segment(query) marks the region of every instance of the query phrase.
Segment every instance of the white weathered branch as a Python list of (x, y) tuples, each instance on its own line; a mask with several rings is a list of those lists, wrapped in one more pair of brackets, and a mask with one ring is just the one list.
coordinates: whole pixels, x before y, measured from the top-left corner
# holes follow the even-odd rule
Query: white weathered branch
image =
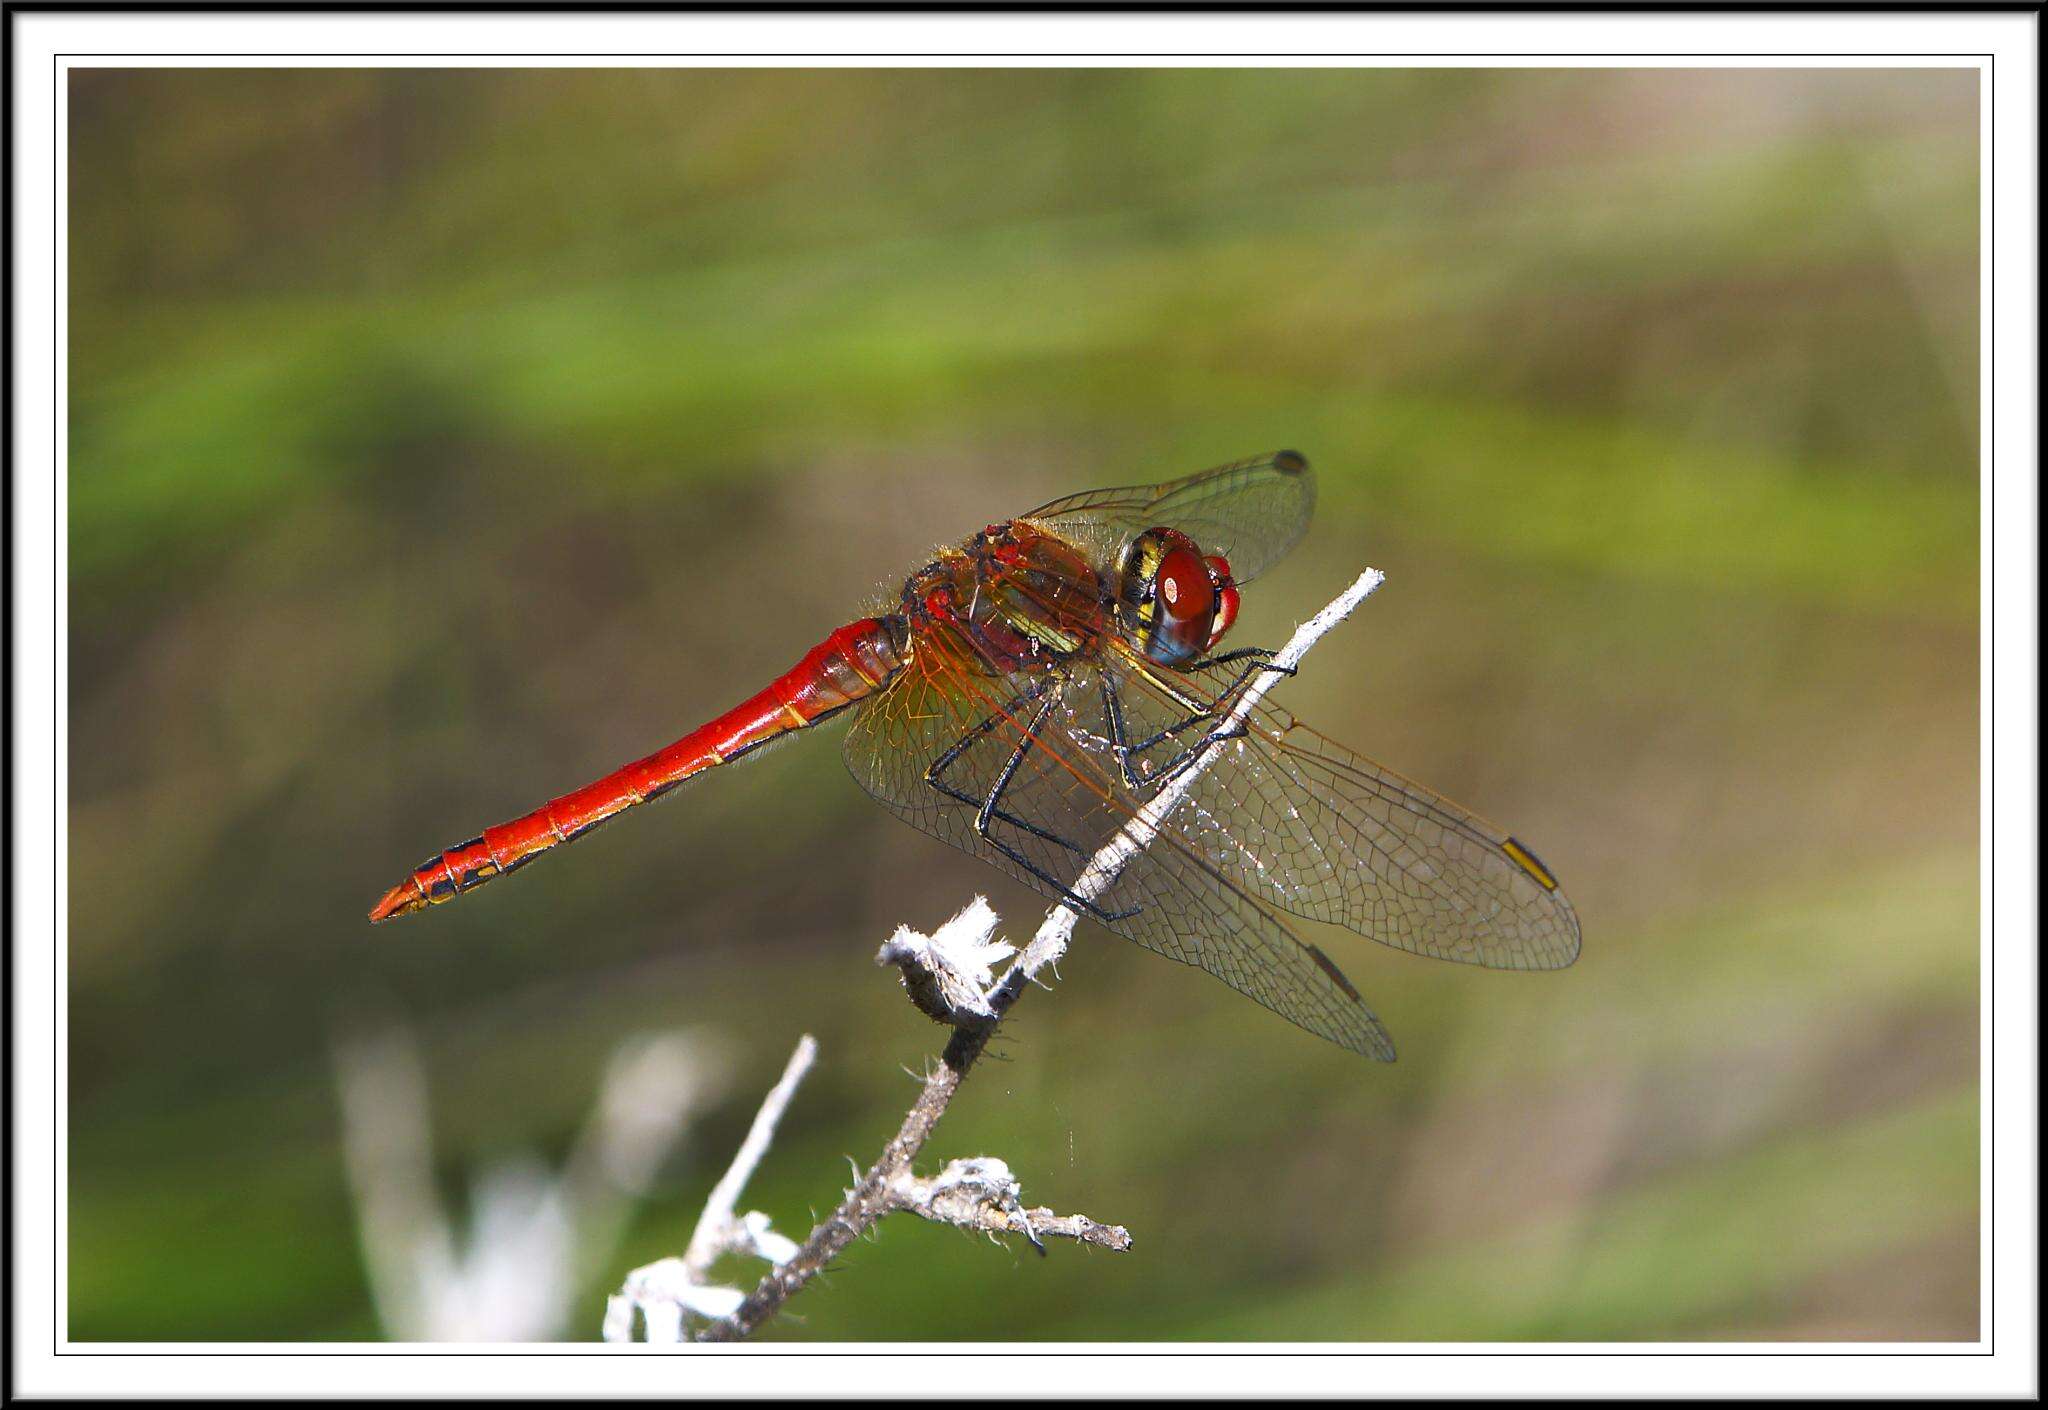
[[(683, 1256), (684, 1264), (701, 1279), (719, 1255), (734, 1248), (762, 1255), (760, 1231), (750, 1231), (747, 1222), (735, 1216), (739, 1196), (771, 1144), (779, 1122), (816, 1057), (817, 1041), (808, 1033), (800, 1039), (781, 1076), (765, 1098), (727, 1172), (713, 1188)], [(759, 1221), (760, 1230), (767, 1228), (765, 1218)]]
[(816, 1058), (817, 1041), (808, 1033), (801, 1038), (777, 1083), (768, 1092), (733, 1160), (708, 1197), (682, 1258), (665, 1258), (632, 1271), (608, 1302), (603, 1334), (608, 1341), (631, 1341), (636, 1312), (649, 1342), (680, 1342), (686, 1313), (708, 1320), (730, 1316), (745, 1299), (739, 1290), (709, 1283), (709, 1271), (718, 1258), (729, 1253), (755, 1256), (779, 1266), (797, 1253), (798, 1244), (771, 1229), (768, 1216), (758, 1211), (736, 1214), (739, 1197), (772, 1143), (777, 1126)]

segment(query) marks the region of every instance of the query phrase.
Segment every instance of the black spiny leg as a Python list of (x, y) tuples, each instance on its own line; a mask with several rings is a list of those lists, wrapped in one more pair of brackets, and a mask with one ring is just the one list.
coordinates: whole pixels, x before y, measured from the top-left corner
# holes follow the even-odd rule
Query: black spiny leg
[(1127, 740), (1120, 699), (1110, 679), (1105, 673), (1102, 683), (1111, 740), (1126, 786), (1143, 795), (1154, 792), (1189, 766), (1213, 744), (1245, 734), (1244, 724), (1212, 730), (1163, 764), (1143, 773), (1133, 762), (1134, 758), (1218, 716), (1256, 674), (1265, 671), (1286, 675), (1295, 675), (1295, 668), (1272, 666), (1273, 652), (1263, 648), (1244, 648), (1203, 660), (1191, 669), (1206, 671), (1214, 667), (1250, 662), (1226, 687), (1207, 702), (1190, 699), (1169, 687), (1166, 691), (1189, 712), (1186, 717), (1143, 740), (1134, 742)]
[[(986, 837), (986, 818), (999, 819), (1084, 857), (1090, 854), (1086, 849), (999, 808), (988, 812), (1022, 760), (1014, 756), (988, 798), (966, 792), (945, 781), (944, 774), (970, 748), (1001, 725), (1013, 722), (1013, 716), (1008, 710), (998, 710), (971, 729), (935, 760), (926, 770), (925, 782), (943, 795), (977, 809), (977, 831)], [(1022, 706), (1038, 699), (1048, 688), (1042, 682), (1017, 698), (1015, 705)], [(1049, 700), (1039, 710), (1035, 719), (1042, 719), (1053, 702)]]
[(1018, 849), (993, 835), (993, 823), (1001, 821), (1086, 859), (1094, 854), (1087, 848), (1001, 808), (999, 803), (1036, 741), (1037, 734), (1060, 699), (1060, 692), (1041, 683), (1018, 698), (1018, 704), (1045, 697), (985, 798), (978, 798), (944, 781), (944, 773), (970, 746), (1012, 718), (1005, 710), (992, 714), (945, 751), (926, 771), (925, 782), (948, 797), (977, 808), (975, 830), (986, 843), (1052, 889), (1064, 901), (1106, 923), (1126, 919), (1138, 913), (1138, 906), (1115, 912), (1081, 896)]

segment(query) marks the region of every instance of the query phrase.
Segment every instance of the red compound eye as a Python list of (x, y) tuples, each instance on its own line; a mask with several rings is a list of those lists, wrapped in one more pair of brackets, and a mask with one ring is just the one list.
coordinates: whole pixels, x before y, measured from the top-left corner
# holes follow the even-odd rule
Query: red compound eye
[(1214, 609), (1214, 588), (1206, 563), (1190, 548), (1174, 547), (1163, 557), (1155, 579), (1157, 598), (1163, 618), (1176, 622), (1190, 622), (1198, 618), (1206, 618)]
[(1153, 575), (1151, 601), (1153, 616), (1147, 642), (1147, 654), (1163, 664), (1176, 664), (1198, 657), (1208, 646), (1216, 604), (1215, 588), (1208, 565), (1190, 543), (1176, 543), (1165, 551)]
[(1239, 591), (1233, 580), (1227, 559), (1220, 555), (1211, 555), (1203, 560), (1209, 572), (1216, 605), (1213, 622), (1205, 650), (1213, 650), (1233, 625), (1239, 609), (1240, 599)]

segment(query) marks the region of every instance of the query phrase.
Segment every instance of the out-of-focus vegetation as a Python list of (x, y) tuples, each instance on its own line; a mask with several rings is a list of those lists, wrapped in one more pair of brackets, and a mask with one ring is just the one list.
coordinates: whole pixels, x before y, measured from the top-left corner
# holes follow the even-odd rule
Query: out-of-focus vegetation
[(337, 1146), (330, 1037), (396, 1013), (422, 1033), (447, 1191), (496, 1152), (568, 1145), (620, 1033), (690, 1023), (723, 1040), (738, 1073), (587, 1295), (589, 1334), (626, 1269), (683, 1247), (695, 1212), (799, 1032), (817, 1032), (824, 1055), (747, 1199), (795, 1232), (881, 1143), (939, 1038), (869, 958), (897, 922), (930, 927), (980, 889), (1023, 932), (1042, 906), (869, 804), (819, 737), (726, 772), (458, 904), (372, 931), (366, 905), (421, 857), (679, 736), (889, 590), (929, 546), (1073, 489), (1162, 477), (1289, 444), (1319, 465), (1324, 501), (1305, 547), (1248, 594), (1241, 639), (1272, 642), (1368, 563), (1390, 581), (1281, 694), (1319, 727), (1507, 822), (1564, 876), (1586, 926), (1582, 962), (1562, 975), (1494, 975), (1320, 934), (1402, 1044), (1392, 1069), (1322, 1045), (1210, 981), (1087, 928), (1054, 993), (1030, 995), (942, 1129), (932, 1156), (1001, 1153), (1036, 1201), (1130, 1224), (1132, 1256), (998, 1249), (950, 1230), (892, 1221), (771, 1333), (796, 1339), (1974, 1338), (1978, 1316), (1978, 174), (1975, 76), (1956, 72), (1643, 71), (74, 71), (70, 95), (69, 1309), (71, 1335), (89, 1339), (357, 1338), (376, 1335)]

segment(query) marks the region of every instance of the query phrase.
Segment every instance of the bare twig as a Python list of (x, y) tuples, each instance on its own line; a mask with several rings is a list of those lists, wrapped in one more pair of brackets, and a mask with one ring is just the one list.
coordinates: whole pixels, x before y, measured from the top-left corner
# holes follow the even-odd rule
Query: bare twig
[(743, 1241), (750, 1247), (759, 1242), (747, 1234), (746, 1225), (735, 1214), (738, 1198), (772, 1141), (778, 1123), (816, 1058), (817, 1041), (808, 1033), (801, 1038), (782, 1075), (763, 1102), (728, 1170), (710, 1194), (683, 1256), (684, 1266), (701, 1282), (718, 1256)]
[(632, 1271), (608, 1304), (603, 1333), (608, 1341), (631, 1341), (636, 1312), (649, 1342), (680, 1342), (686, 1313), (710, 1320), (727, 1316), (741, 1304), (744, 1296), (736, 1289), (710, 1284), (709, 1271), (719, 1257), (728, 1253), (748, 1254), (778, 1264), (798, 1251), (795, 1242), (772, 1231), (767, 1215), (751, 1211), (741, 1217), (736, 1212), (739, 1197), (773, 1140), (776, 1128), (816, 1057), (817, 1041), (807, 1033), (801, 1038), (776, 1085), (767, 1094), (733, 1160), (708, 1197), (683, 1256), (662, 1259)]
[[(917, 1182), (911, 1166), (1004, 1016), (1037, 974), (1063, 956), (1081, 912), (1075, 901), (1063, 901), (1051, 909), (1032, 940), (985, 997), (986, 1016), (961, 1014), (943, 1053), (893, 1138), (835, 1211), (817, 1226), (795, 1254), (775, 1267), (731, 1314), (710, 1323), (703, 1340), (738, 1340), (750, 1335), (863, 1233), (891, 1211), (906, 1210), (992, 1232), (1053, 1233), (1055, 1223), (1098, 1231), (1073, 1235), (1105, 1248), (1129, 1248), (1129, 1234), (1084, 1218), (1010, 1208), (970, 1193), (964, 1207), (939, 1195), (960, 1193), (960, 1181), (944, 1192), (932, 1189), (939, 1181)], [(1072, 889), (1080, 903), (1106, 892), (1130, 860), (1152, 843), (1163, 823), (1221, 750), (1205, 750), (1091, 859)], [(1220, 735), (1242, 725), (1273, 684), (1292, 671), (1310, 648), (1384, 581), (1384, 574), (1368, 568), (1346, 591), (1299, 628), (1265, 670), (1249, 682), (1216, 732)], [(963, 1211), (958, 1219), (934, 1212), (935, 1202)], [(1011, 1179), (1009, 1199), (1015, 1204), (1015, 1181)], [(885, 948), (885, 958), (902, 963)]]

